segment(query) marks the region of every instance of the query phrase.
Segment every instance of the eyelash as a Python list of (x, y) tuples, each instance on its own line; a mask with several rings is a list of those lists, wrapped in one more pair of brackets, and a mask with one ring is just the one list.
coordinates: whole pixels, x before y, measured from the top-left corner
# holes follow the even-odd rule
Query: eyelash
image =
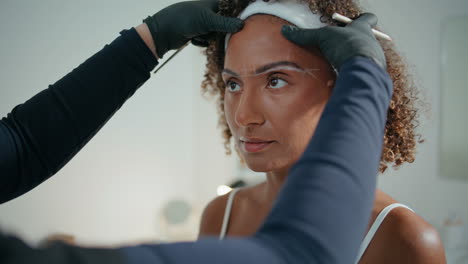
[[(268, 78), (268, 86), (269, 86), (272, 80), (278, 80), (282, 81), (286, 83), (286, 85), (289, 84), (289, 83), (278, 75), (281, 73), (272, 73)], [(225, 85), (229, 92), (239, 92), (237, 91), (231, 91), (229, 87), (230, 85), (230, 84), (234, 83), (238, 85), (240, 85), (236, 82), (231, 79), (227, 81), (226, 81)], [(281, 89), (282, 87), (278, 88), (269, 88), (272, 89)]]

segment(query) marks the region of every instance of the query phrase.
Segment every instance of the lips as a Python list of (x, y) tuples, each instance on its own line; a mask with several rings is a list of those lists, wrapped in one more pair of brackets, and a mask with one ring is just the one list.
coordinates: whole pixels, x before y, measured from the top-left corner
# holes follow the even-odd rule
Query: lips
[(265, 140), (259, 139), (249, 138), (251, 139), (241, 138), (240, 141), (241, 149), (246, 152), (251, 153), (259, 152), (266, 149), (267, 147), (271, 145), (274, 141)]

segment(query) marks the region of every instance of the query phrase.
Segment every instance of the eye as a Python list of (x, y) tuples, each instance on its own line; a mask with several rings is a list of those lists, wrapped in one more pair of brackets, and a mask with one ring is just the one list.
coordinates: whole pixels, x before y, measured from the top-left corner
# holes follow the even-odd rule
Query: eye
[(239, 84), (231, 80), (226, 83), (226, 85), (227, 89), (231, 92), (236, 92), (240, 91), (240, 87), (241, 88)]
[(273, 89), (278, 89), (283, 87), (288, 84), (287, 82), (280, 78), (273, 76), (269, 81), (269, 87)]

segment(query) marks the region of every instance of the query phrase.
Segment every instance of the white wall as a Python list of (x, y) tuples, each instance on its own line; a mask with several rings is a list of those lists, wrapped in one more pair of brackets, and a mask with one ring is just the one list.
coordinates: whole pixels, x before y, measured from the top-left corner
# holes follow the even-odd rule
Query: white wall
[[(199, 187), (205, 187), (202, 191), (215, 195), (216, 188), (208, 188), (193, 176), (213, 172), (198, 165), (197, 159), (204, 160), (198, 153), (206, 153), (205, 149), (221, 152), (223, 148), (215, 142), (208, 146), (196, 145), (195, 137), (206, 135), (199, 127), (215, 135), (215, 120), (203, 120), (194, 114), (194, 104), (201, 104), (202, 100), (199, 94), (199, 78), (201, 72), (194, 69), (203, 67), (197, 49), (191, 47), (184, 51), (166, 68), (146, 83), (75, 158), (54, 177), (31, 192), (0, 207), (0, 227), (16, 231), (29, 241), (36, 242), (50, 233), (63, 232), (75, 235), (79, 242), (89, 242), (103, 244), (156, 239), (158, 235), (157, 225), (159, 208), (170, 198), (182, 197), (188, 200), (195, 200)], [(6, 114), (17, 104), (24, 101), (60, 78), (115, 38), (122, 29), (138, 25), (142, 19), (175, 1), (84, 1), (12, 1), (0, 2), (0, 28), (1, 34), (0, 65), (0, 78), (2, 85), (0, 99), (0, 113)], [(220, 170), (223, 166), (220, 152), (215, 157)], [(218, 183), (225, 182), (225, 173), (219, 175)], [(214, 160), (209, 156), (208, 161)]]
[[(51, 232), (64, 232), (76, 235), (78, 242), (108, 244), (157, 239), (158, 209), (171, 197), (180, 197), (193, 201), (199, 207), (215, 195), (216, 186), (232, 179), (235, 173), (234, 159), (225, 157), (220, 132), (216, 129), (217, 117), (214, 104), (204, 100), (198, 92), (205, 61), (197, 48), (191, 47), (185, 50), (140, 89), (88, 145), (63, 169), (54, 177), (31, 192), (15, 200), (0, 206), (0, 227), (15, 231), (31, 242), (36, 242)], [(14, 107), (57, 80), (116, 37), (120, 30), (139, 24), (141, 19), (174, 1), (160, 1), (148, 0), (135, 2), (127, 1), (92, 1), (66, 2), (55, 0), (39, 1), (23, 1), (5, 0), (0, 2), (0, 78), (2, 85), (0, 96), (0, 113), (6, 114)], [(449, 211), (457, 211), (468, 222), (467, 198), (468, 182), (441, 180), (438, 171), (438, 141), (440, 26), (441, 20), (452, 14), (468, 12), (468, 2), (464, 0), (437, 1), (433, 0), (393, 1), (369, 0), (363, 3), (378, 15), (385, 31), (392, 36), (415, 69), (419, 80), (432, 107), (432, 116), (424, 121), (421, 130), (427, 142), (420, 146), (416, 162), (397, 171), (388, 173), (380, 178), (380, 186), (401, 201), (408, 204), (438, 227)]]
[[(380, 187), (395, 197), (413, 208), (435, 226), (440, 227), (443, 221), (451, 212), (456, 212), (468, 223), (468, 182), (452, 180), (440, 177), (439, 168), (439, 124), (441, 85), (440, 75), (441, 27), (442, 21), (454, 15), (468, 14), (468, 1), (462, 0), (436, 1), (419, 0), (407, 1), (400, 0), (392, 1), (368, 0), (365, 4), (372, 11), (379, 15), (380, 21), (386, 32), (392, 36), (416, 74), (416, 78), (427, 101), (430, 105), (430, 113), (422, 116), (422, 122), (420, 132), (427, 141), (419, 146), (415, 162), (410, 165), (406, 165), (398, 171), (388, 173), (380, 177)], [(460, 122), (468, 122), (463, 112), (459, 114)]]

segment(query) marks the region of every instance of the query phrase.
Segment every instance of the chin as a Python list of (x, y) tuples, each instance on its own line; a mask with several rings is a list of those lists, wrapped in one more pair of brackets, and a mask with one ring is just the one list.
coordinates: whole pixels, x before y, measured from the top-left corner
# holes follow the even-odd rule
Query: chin
[(268, 172), (272, 171), (279, 170), (285, 167), (288, 167), (288, 164), (285, 162), (276, 161), (276, 160), (269, 158), (248, 158), (244, 156), (243, 159), (249, 169), (255, 172)]
[(254, 164), (256, 165), (251, 165), (247, 163), (248, 168), (253, 171), (256, 172), (265, 172), (272, 171), (268, 169), (264, 166), (258, 165)]

